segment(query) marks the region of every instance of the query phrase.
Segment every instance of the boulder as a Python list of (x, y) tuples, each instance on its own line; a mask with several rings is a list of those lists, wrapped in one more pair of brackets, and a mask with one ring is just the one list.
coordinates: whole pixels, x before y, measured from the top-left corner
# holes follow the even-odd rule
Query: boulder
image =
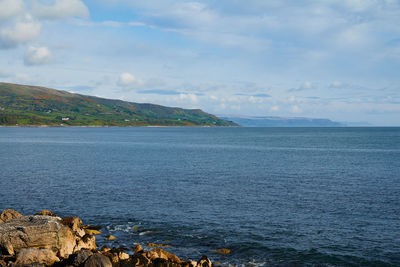
[(160, 259), (164, 259), (171, 262), (180, 263), (181, 261), (177, 256), (160, 248), (154, 248), (153, 250), (149, 251), (146, 253), (146, 257), (151, 260)]
[(15, 264), (18, 265), (30, 265), (34, 263), (44, 264), (44, 265), (48, 266), (52, 266), (55, 262), (59, 262), (60, 260), (52, 250), (48, 249), (27, 248), (29, 249), (21, 249), (16, 258)]
[(108, 235), (110, 236), (107, 236), (107, 240), (109, 241), (116, 240), (116, 237), (112, 235)]
[(22, 216), (19, 212), (9, 209), (5, 209), (0, 215), (0, 223), (2, 223), (16, 219)]
[(109, 258), (99, 253), (95, 253), (97, 254), (94, 254), (87, 259), (84, 265), (84, 267), (112, 267), (112, 264)]
[(231, 252), (231, 250), (227, 248), (223, 248), (215, 250), (216, 253), (224, 255), (224, 254), (227, 255), (225, 254), (230, 254)]
[(93, 252), (89, 250), (86, 249), (82, 249), (75, 254), (70, 255), (69, 259), (68, 260), (69, 264), (73, 265), (74, 266), (82, 266), (89, 257), (93, 255)]
[(56, 215), (50, 211), (46, 210), (42, 210), (41, 212), (34, 214), (37, 215), (41, 215), (50, 216), (57, 217), (57, 215)]
[(207, 256), (203, 255), (201, 259), (197, 262), (197, 267), (212, 267), (212, 263), (210, 259)]
[(144, 251), (140, 251), (140, 252), (134, 254), (132, 258), (133, 267), (134, 266), (147, 266), (151, 263), (150, 258), (149, 260), (146, 256), (146, 253)]
[(78, 235), (82, 237), (85, 235), (85, 231), (86, 230), (82, 229), (82, 220), (78, 217), (67, 217), (63, 219), (62, 219), (61, 223), (69, 227)]
[(0, 250), (7, 252), (10, 255), (14, 255), (23, 249), (28, 248), (36, 248), (49, 249), (56, 252), (57, 256), (61, 258), (68, 258), (69, 255), (83, 248), (91, 249), (95, 249), (95, 242), (94, 237), (87, 236), (86, 238), (80, 236), (68, 226), (63, 224), (57, 217), (42, 215), (36, 215), (32, 216), (23, 216), (0, 224)]
[(139, 244), (138, 244), (134, 250), (135, 253), (142, 252), (143, 250), (142, 246)]

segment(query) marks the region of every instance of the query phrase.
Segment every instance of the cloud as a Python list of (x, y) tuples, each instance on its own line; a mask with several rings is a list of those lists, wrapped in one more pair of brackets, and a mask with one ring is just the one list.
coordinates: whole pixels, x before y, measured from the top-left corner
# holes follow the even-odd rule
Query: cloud
[(0, 30), (0, 48), (12, 48), (16, 47), (20, 44), (24, 44), (30, 42), (34, 40), (39, 36), (41, 29), (41, 24), (30, 16), (31, 15), (26, 15), (22, 21), (17, 21), (13, 26), (4, 28)]
[(44, 5), (37, 3), (39, 2), (34, 2), (33, 8), (33, 12), (38, 18), (51, 20), (69, 18), (67, 17), (72, 17), (89, 18), (89, 11), (86, 5), (80, 0), (55, 0), (53, 5)]
[(16, 16), (22, 13), (25, 9), (25, 5), (23, 1), (21, 0), (0, 0), (0, 21), (2, 21), (7, 20)]
[(314, 87), (311, 81), (306, 81), (297, 88), (293, 88), (288, 90), (288, 92), (297, 92), (307, 90), (314, 88)]
[(342, 83), (339, 81), (335, 81), (329, 86), (332, 88), (338, 88), (342, 87)]
[(183, 93), (181, 92), (169, 90), (141, 90), (136, 93), (143, 94), (148, 94), (165, 95), (179, 95)]
[(299, 106), (295, 105), (294, 104), (291, 108), (291, 112), (294, 113), (301, 113), (302, 111)]
[(194, 103), (198, 103), (198, 98), (196, 94), (190, 94), (182, 93), (179, 95), (179, 99), (185, 101), (191, 101), (189, 102), (196, 104)]
[(127, 72), (123, 72), (125, 73), (121, 73), (117, 82), (117, 85), (123, 87), (131, 87), (144, 84), (143, 83), (143, 81), (138, 79), (134, 76), (131, 74)]
[(25, 53), (24, 58), (24, 64), (28, 66), (38, 65), (42, 65), (50, 63), (53, 61), (53, 58), (50, 50), (46, 47), (36, 47), (30, 46)]
[(270, 108), (270, 111), (276, 112), (279, 111), (280, 107), (279, 109), (279, 106), (275, 106), (277, 105), (273, 106)]

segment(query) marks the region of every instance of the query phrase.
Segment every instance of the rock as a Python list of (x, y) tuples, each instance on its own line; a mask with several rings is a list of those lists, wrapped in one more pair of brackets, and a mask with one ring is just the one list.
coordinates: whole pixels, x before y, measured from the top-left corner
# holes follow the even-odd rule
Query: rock
[(107, 238), (107, 240), (112, 241), (110, 240), (114, 240), (117, 238), (115, 236), (111, 235), (110, 234)]
[(29, 249), (21, 249), (16, 258), (15, 264), (25, 265), (29, 265), (34, 263), (38, 263), (43, 264), (47, 266), (52, 266), (55, 262), (59, 262), (60, 260), (52, 250), (48, 249), (27, 248)]
[(87, 225), (83, 225), (82, 228), (86, 229), (99, 230), (101, 229), (101, 226)]
[(85, 249), (81, 249), (80, 251), (75, 254), (70, 255), (69, 259), (68, 260), (69, 264), (73, 265), (74, 266), (79, 266), (83, 265), (86, 260), (91, 256), (93, 255), (93, 252), (89, 250)]
[(96, 246), (95, 237), (91, 235), (85, 235), (80, 239), (78, 238), (76, 245), (74, 249), (74, 251), (78, 251), (82, 249), (92, 249), (92, 250), (96, 249)]
[(111, 249), (105, 246), (102, 246), (101, 251), (103, 252), (107, 252), (111, 250)]
[(112, 267), (112, 264), (109, 258), (99, 253), (95, 253), (97, 254), (94, 254), (88, 258), (84, 265), (84, 267)]
[(0, 215), (0, 223), (2, 223), (13, 220), (14, 219), (16, 219), (23, 216), (18, 212), (10, 209), (5, 209)]
[(154, 248), (153, 250), (146, 253), (146, 257), (151, 260), (160, 259), (158, 258), (164, 259), (171, 262), (180, 263), (181, 261), (177, 256), (160, 248)]
[(210, 259), (207, 256), (203, 255), (201, 259), (197, 262), (197, 267), (212, 267), (212, 263)]
[(86, 234), (93, 235), (100, 235), (101, 233), (100, 231), (93, 229), (84, 229), (84, 231)]
[(147, 266), (151, 263), (150, 258), (149, 260), (146, 256), (146, 253), (143, 251), (142, 251), (138, 253), (133, 254), (132, 260), (133, 266)]
[(220, 248), (222, 249), (218, 249), (214, 251), (219, 254), (226, 254), (224, 255), (229, 254), (231, 253), (231, 250), (226, 248)]
[(131, 259), (130, 258), (129, 254), (125, 253), (123, 248), (114, 248), (108, 251), (102, 252), (103, 255), (108, 257), (110, 259), (113, 264), (118, 263), (122, 262), (120, 261), (125, 261), (129, 259)]
[(139, 244), (138, 244), (134, 250), (135, 253), (142, 252), (143, 250), (142, 246)]
[(50, 211), (46, 210), (42, 210), (42, 211), (34, 215), (41, 215), (48, 216), (57, 217), (57, 215), (56, 215)]
[(36, 248), (49, 249), (56, 252), (58, 257), (63, 258), (68, 258), (69, 255), (83, 248), (91, 249), (95, 249), (95, 244), (94, 237), (87, 236), (81, 237), (74, 232), (71, 228), (61, 223), (61, 221), (56, 217), (37, 215), (32, 216), (23, 216), (4, 223), (0, 224), (0, 250), (7, 252), (9, 255), (13, 255), (17, 253), (22, 249), (27, 248)]
[(84, 229), (82, 229), (82, 220), (78, 217), (67, 217), (63, 219), (62, 220), (61, 222), (65, 225), (69, 227), (77, 234), (82, 237), (86, 234)]
[(122, 261), (126, 260), (130, 258), (129, 254), (128, 254), (124, 252), (119, 252), (118, 255), (120, 261)]

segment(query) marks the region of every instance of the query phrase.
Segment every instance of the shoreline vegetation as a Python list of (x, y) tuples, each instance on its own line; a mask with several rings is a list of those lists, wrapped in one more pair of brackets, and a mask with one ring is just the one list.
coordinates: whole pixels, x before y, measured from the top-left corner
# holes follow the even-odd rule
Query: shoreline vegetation
[(214, 115), (205, 112), (199, 109), (186, 109), (175, 107), (168, 107), (154, 104), (129, 102), (120, 100), (107, 99), (93, 96), (76, 94), (68, 92), (43, 87), (4, 83), (0, 82), (0, 126), (51, 126), (55, 127), (70, 126), (101, 127), (141, 127), (154, 126), (159, 127), (166, 126), (170, 127), (187, 126), (206, 126), (210, 127), (227, 126), (239, 126), (235, 122), (222, 119)]
[[(139, 243), (134, 247), (109, 248), (104, 246), (98, 249), (95, 235), (101, 234), (101, 227), (88, 225), (84, 225), (79, 217), (69, 217), (61, 218), (46, 209), (36, 214), (24, 216), (18, 212), (7, 208), (0, 215), (0, 267), (14, 267), (31, 266), (42, 267), (46, 266), (73, 267), (93, 267), (97, 266), (110, 267), (128, 267), (132, 266), (145, 267), (210, 267), (215, 266), (207, 256), (202, 256), (198, 261), (184, 260), (163, 249), (168, 249), (169, 245), (152, 243), (147, 244), (144, 249)], [(229, 254), (229, 249), (224, 248), (217, 250), (218, 253)], [(117, 239), (111, 235), (106, 238), (112, 240)]]

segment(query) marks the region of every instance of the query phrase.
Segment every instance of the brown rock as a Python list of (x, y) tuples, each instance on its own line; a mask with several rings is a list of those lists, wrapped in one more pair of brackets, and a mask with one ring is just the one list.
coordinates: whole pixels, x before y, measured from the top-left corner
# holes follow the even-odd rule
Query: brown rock
[(107, 252), (111, 250), (111, 249), (105, 246), (102, 246), (101, 251), (103, 252)]
[(80, 236), (82, 237), (85, 235), (85, 231), (82, 228), (82, 220), (78, 217), (67, 217), (63, 219), (62, 220), (61, 222), (65, 225), (69, 227), (76, 233)]
[(62, 223), (58, 218), (48, 216), (37, 215), (33, 216), (25, 216), (0, 224), (0, 250), (5, 251), (10, 255), (14, 255), (24, 248), (46, 248), (56, 252), (58, 257), (66, 258), (75, 251), (79, 251), (83, 247), (89, 249), (95, 249), (95, 245), (94, 238), (86, 237), (81, 237), (72, 231), (72, 229)]
[(84, 229), (85, 234), (92, 235), (100, 235), (101, 233), (100, 231), (93, 229)]
[(147, 266), (151, 263), (150, 259), (147, 258), (145, 252), (141, 251), (133, 255), (132, 260), (133, 267), (134, 266)]
[(109, 258), (99, 253), (96, 253), (88, 258), (85, 263), (84, 266), (85, 267), (112, 267), (112, 264)]
[(115, 240), (116, 238), (116, 237), (112, 235), (108, 235), (110, 236), (107, 236), (107, 240), (112, 241), (110, 240)]
[(138, 244), (134, 250), (135, 253), (142, 252), (143, 250), (142, 246), (139, 244)]
[(218, 249), (214, 251), (219, 254), (226, 254), (224, 255), (229, 254), (231, 253), (231, 250), (227, 248), (220, 248), (222, 249)]
[(52, 266), (55, 262), (59, 262), (60, 260), (52, 250), (48, 249), (27, 248), (29, 249), (21, 249), (16, 258), (16, 260), (15, 264), (25, 265), (29, 265), (34, 263), (38, 263), (43, 264), (47, 266)]
[(160, 259), (158, 258), (164, 259), (168, 261), (179, 263), (182, 261), (175, 255), (160, 248), (154, 248), (154, 249), (146, 253), (146, 257), (151, 260)]
[(48, 216), (57, 217), (57, 215), (56, 215), (50, 211), (46, 210), (42, 210), (42, 211), (34, 215), (41, 215)]
[(22, 216), (19, 212), (9, 209), (5, 209), (0, 215), (0, 223), (2, 223), (16, 219)]
[(130, 258), (129, 254), (128, 254), (124, 252), (119, 252), (118, 255), (120, 261), (122, 261), (126, 260)]
[(197, 267), (212, 267), (212, 263), (210, 259), (207, 256), (203, 255), (201, 259), (197, 262)]

